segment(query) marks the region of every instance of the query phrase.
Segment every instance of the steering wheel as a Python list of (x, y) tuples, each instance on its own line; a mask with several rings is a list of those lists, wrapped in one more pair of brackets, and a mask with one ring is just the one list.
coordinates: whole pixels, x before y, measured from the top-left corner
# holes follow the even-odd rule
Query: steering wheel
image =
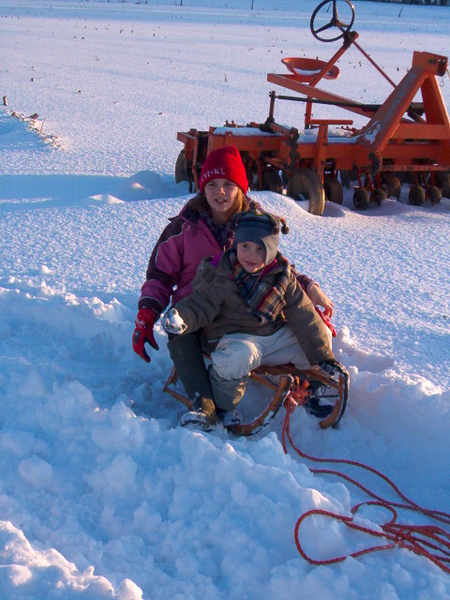
[[(353, 24), (355, 17), (355, 9), (350, 0), (323, 0), (316, 8), (313, 12), (310, 21), (310, 29), (314, 37), (319, 40), (325, 42), (330, 42), (335, 41), (343, 37)], [(336, 27), (341, 32), (337, 35), (329, 30)], [(344, 20), (340, 19), (338, 13), (338, 4), (340, 10), (344, 16)]]

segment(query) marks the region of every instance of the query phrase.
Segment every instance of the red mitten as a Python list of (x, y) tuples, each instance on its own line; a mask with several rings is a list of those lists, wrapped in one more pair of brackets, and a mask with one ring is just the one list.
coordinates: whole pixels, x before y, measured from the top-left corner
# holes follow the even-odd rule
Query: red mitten
[(135, 323), (136, 327), (133, 333), (132, 342), (133, 349), (142, 359), (148, 363), (151, 360), (145, 349), (145, 343), (149, 343), (152, 348), (159, 350), (158, 344), (156, 343), (153, 331), (154, 324), (155, 324), (159, 317), (152, 309), (144, 308), (138, 311)]
[(323, 310), (322, 310), (316, 306), (316, 311), (318, 312), (324, 323), (330, 330), (332, 334), (332, 337), (337, 337), (337, 333), (335, 328), (331, 322), (330, 318), (325, 315)]

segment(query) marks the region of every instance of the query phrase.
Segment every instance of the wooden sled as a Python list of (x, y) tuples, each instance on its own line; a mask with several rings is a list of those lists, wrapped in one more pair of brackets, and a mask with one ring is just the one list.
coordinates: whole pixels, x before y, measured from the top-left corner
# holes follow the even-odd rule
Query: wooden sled
[[(232, 426), (228, 429), (234, 434), (248, 436), (254, 435), (273, 421), (279, 410), (285, 403), (289, 403), (289, 410), (296, 406), (306, 404), (312, 394), (312, 385), (324, 384), (326, 392), (323, 396), (314, 395), (318, 398), (323, 397), (329, 402), (334, 403), (334, 407), (328, 416), (319, 421), (320, 428), (336, 427), (344, 415), (347, 406), (349, 386), (349, 375), (343, 366), (338, 378), (333, 377), (321, 369), (298, 370), (291, 364), (271, 367), (261, 366), (251, 372), (250, 379), (273, 390), (275, 395), (263, 411), (253, 421)], [(178, 376), (175, 366), (173, 366), (163, 390), (184, 404), (189, 410), (193, 410), (192, 403), (186, 395), (170, 387), (176, 383)], [(279, 382), (275, 383), (269, 377), (277, 377)]]

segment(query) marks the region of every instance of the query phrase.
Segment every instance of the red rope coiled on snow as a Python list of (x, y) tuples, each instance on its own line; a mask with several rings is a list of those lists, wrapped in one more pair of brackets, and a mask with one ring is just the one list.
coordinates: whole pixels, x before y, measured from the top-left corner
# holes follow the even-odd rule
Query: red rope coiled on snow
[[(450, 574), (450, 533), (441, 527), (430, 525), (404, 525), (397, 523), (398, 514), (396, 509), (406, 509), (421, 513), (437, 521), (450, 525), (450, 514), (441, 511), (426, 509), (420, 506), (405, 496), (395, 484), (386, 476), (377, 470), (360, 462), (346, 459), (333, 459), (313, 457), (302, 452), (293, 441), (290, 431), (290, 417), (297, 405), (304, 402), (296, 402), (294, 393), (294, 402), (288, 400), (282, 434), (282, 442), (284, 453), (288, 453), (286, 438), (299, 457), (312, 461), (323, 463), (345, 464), (361, 468), (372, 473), (387, 483), (405, 503), (391, 502), (379, 496), (357, 481), (343, 473), (335, 470), (325, 469), (309, 469), (316, 474), (330, 474), (338, 476), (358, 487), (375, 500), (359, 503), (351, 509), (352, 516), (345, 516), (325, 510), (315, 509), (305, 512), (298, 520), (295, 527), (294, 537), (297, 548), (303, 558), (314, 565), (327, 565), (344, 561), (348, 556), (357, 557), (376, 551), (387, 550), (397, 547), (409, 550), (418, 555), (426, 557), (445, 572)], [(350, 554), (333, 558), (320, 560), (314, 559), (307, 555), (300, 542), (299, 531), (301, 524), (308, 518), (314, 516), (320, 516), (333, 519), (343, 523), (350, 529), (362, 532), (372, 536), (385, 539), (386, 543), (378, 544)], [(355, 523), (354, 516), (360, 508), (365, 505), (377, 506), (388, 510), (393, 517), (384, 524), (379, 526), (380, 530), (371, 529)]]

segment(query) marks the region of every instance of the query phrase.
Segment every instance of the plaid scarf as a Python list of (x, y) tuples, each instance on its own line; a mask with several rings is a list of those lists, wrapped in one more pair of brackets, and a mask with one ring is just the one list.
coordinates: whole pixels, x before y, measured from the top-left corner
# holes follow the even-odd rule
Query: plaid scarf
[(290, 279), (291, 268), (287, 260), (279, 254), (276, 260), (283, 268), (277, 277), (274, 285), (272, 286), (262, 280), (263, 276), (273, 267), (274, 262), (266, 266), (261, 273), (257, 276), (247, 272), (237, 260), (237, 256), (234, 250), (230, 250), (229, 255), (230, 262), (233, 272), (233, 276), (241, 294), (252, 311), (260, 323), (266, 323), (273, 322), (277, 317), (285, 305), (285, 295)]

